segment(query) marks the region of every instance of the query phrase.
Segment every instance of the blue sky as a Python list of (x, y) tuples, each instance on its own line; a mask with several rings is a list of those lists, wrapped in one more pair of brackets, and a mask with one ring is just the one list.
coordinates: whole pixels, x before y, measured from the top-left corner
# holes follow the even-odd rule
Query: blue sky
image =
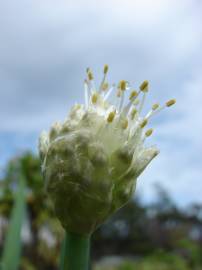
[(173, 97), (177, 99), (177, 105), (171, 110), (166, 110), (151, 123), (155, 130), (154, 135), (150, 138), (149, 143), (157, 145), (161, 153), (140, 177), (137, 188), (145, 200), (150, 200), (153, 196), (153, 184), (157, 182), (164, 186), (178, 202), (184, 205), (190, 202), (202, 202), (201, 192), (202, 188), (202, 127), (201, 123), (202, 109), (201, 103), (202, 83), (202, 32), (201, 28), (202, 20), (202, 2), (195, 0), (159, 0), (153, 1), (145, 0), (133, 1), (127, 0), (89, 1), (17, 0), (0, 0), (0, 169), (2, 173), (5, 162), (14, 155), (20, 153), (26, 149), (31, 149), (36, 152), (38, 135), (42, 129), (46, 129), (56, 120), (64, 118), (72, 105), (76, 102), (83, 102), (83, 82), (86, 67), (90, 66), (94, 70), (95, 76), (99, 82), (101, 78), (102, 66), (107, 62), (110, 67), (109, 81), (115, 82), (121, 79), (128, 79), (136, 88), (144, 78), (150, 81), (151, 89), (148, 99), (147, 110), (152, 103), (158, 101), (163, 102)]

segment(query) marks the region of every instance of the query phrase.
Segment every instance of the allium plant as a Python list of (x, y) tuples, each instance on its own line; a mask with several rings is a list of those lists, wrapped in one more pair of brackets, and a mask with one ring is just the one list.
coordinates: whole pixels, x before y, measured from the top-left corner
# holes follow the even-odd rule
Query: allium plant
[[(175, 103), (174, 99), (167, 101), (162, 107), (157, 103), (152, 106), (150, 111), (144, 116), (141, 115), (147, 93), (149, 89), (149, 84), (146, 80), (140, 85), (138, 90), (133, 90), (127, 81), (122, 80), (116, 85), (110, 86), (106, 79), (108, 66), (104, 65), (103, 78), (98, 88), (95, 85), (92, 71), (87, 68), (87, 77), (84, 82), (85, 96), (85, 105), (75, 104), (67, 117), (63, 122), (56, 122), (51, 128), (49, 132), (42, 132), (39, 141), (39, 150), (42, 163), (42, 170), (45, 180), (46, 189), (52, 200), (56, 214), (67, 233), (64, 264), (60, 269), (77, 270), (86, 270), (88, 262), (89, 240), (90, 236), (96, 228), (121, 207), (131, 198), (134, 192), (137, 179), (151, 161), (159, 152), (155, 146), (145, 147), (145, 141), (152, 133), (154, 129), (146, 128), (152, 117), (165, 108), (171, 106)], [(114, 103), (110, 102), (110, 98), (116, 94)]]

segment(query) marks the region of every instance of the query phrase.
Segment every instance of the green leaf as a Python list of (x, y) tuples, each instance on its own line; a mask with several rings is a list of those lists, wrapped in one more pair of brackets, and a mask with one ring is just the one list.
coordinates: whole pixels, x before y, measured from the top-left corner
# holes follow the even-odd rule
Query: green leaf
[(1, 270), (17, 270), (19, 266), (20, 261), (21, 249), (21, 229), (23, 224), (25, 213), (26, 206), (25, 193), (25, 181), (23, 177), (21, 175), (21, 178), (19, 182), (19, 185), (15, 198), (14, 206), (12, 211), (9, 225), (6, 237), (3, 253), (1, 263)]

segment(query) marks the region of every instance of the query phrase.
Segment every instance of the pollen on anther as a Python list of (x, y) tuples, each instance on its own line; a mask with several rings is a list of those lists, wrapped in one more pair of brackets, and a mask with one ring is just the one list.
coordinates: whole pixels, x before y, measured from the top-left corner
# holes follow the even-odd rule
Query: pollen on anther
[(153, 131), (152, 127), (151, 129), (149, 129), (145, 132), (145, 136), (148, 137), (152, 135)]
[(124, 120), (123, 121), (121, 125), (122, 129), (126, 129), (128, 126), (128, 120), (126, 119)]
[(107, 120), (110, 124), (114, 119), (115, 115), (115, 111), (111, 111), (113, 112), (110, 112), (107, 118)]
[(148, 89), (149, 83), (146, 79), (145, 82), (144, 80), (140, 86), (140, 90), (143, 92), (148, 92)]
[(137, 91), (133, 90), (130, 94), (130, 95), (129, 99), (132, 100), (135, 96), (136, 98), (138, 94)]
[(98, 99), (98, 94), (96, 93), (94, 93), (91, 98), (92, 103), (95, 104), (96, 104), (96, 103)]
[(106, 65), (108, 64), (104, 65), (104, 70), (103, 71), (105, 75), (108, 71), (108, 65)]
[(154, 105), (153, 103), (152, 110), (155, 110), (159, 108), (159, 104), (158, 103), (155, 103)]
[(133, 120), (137, 112), (137, 109), (135, 108), (133, 108), (131, 114), (131, 119)]
[(145, 119), (140, 123), (140, 127), (143, 128), (147, 125), (148, 121), (149, 120)]
[(90, 81), (93, 80), (93, 74), (91, 70), (89, 69), (91, 68), (87, 68), (86, 70), (87, 72), (88, 78)]
[(174, 99), (172, 99), (166, 102), (166, 106), (169, 107), (175, 104), (176, 102), (176, 100)]
[(126, 81), (125, 80), (121, 80), (119, 84), (121, 90), (124, 91), (126, 90)]

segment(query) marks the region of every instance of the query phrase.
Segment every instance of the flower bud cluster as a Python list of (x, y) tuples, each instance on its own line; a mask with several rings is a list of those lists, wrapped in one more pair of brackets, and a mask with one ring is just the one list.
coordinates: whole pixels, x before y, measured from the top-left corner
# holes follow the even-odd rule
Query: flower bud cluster
[[(46, 188), (53, 202), (57, 216), (66, 230), (80, 234), (90, 234), (114, 212), (125, 204), (131, 197), (134, 192), (137, 178), (143, 171), (153, 158), (158, 154), (158, 150), (154, 147), (145, 148), (144, 143), (145, 139), (151, 135), (154, 130), (150, 129), (145, 132), (144, 129), (153, 114), (163, 108), (155, 105), (145, 117), (141, 117), (140, 115), (145, 97), (148, 91), (148, 81), (143, 82), (140, 87), (139, 91), (132, 90), (128, 103), (129, 104), (125, 104), (124, 99), (125, 92), (130, 89), (128, 82), (122, 80), (117, 86), (113, 85), (111, 88), (106, 80), (106, 76), (108, 71), (108, 66), (106, 65), (103, 72), (104, 76), (100, 86), (97, 91), (94, 84), (94, 77), (91, 70), (87, 68), (87, 78), (84, 83), (85, 91), (85, 105), (74, 105), (67, 118), (61, 123), (57, 122), (51, 128), (49, 132), (43, 132), (40, 137), (39, 142), (39, 150), (42, 163), (42, 169), (46, 184)], [(115, 89), (117, 94), (118, 105), (115, 106), (108, 101), (109, 97)], [(137, 98), (142, 92), (143, 98), (141, 102), (137, 102)], [(175, 102), (172, 100), (164, 106), (171, 106)]]

